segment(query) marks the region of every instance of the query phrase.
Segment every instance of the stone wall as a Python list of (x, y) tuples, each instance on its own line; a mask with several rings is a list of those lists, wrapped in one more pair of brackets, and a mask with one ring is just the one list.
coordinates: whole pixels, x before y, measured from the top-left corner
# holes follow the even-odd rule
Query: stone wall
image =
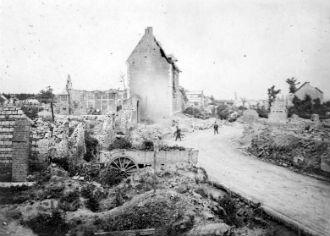
[(0, 110), (0, 181), (4, 182), (11, 181), (24, 181), (27, 176), (28, 172), (28, 160), (30, 152), (30, 123), (27, 117), (23, 113), (19, 108), (13, 107), (7, 106), (9, 107), (1, 107)]
[(283, 99), (276, 99), (271, 106), (271, 109), (269, 115), (268, 120), (273, 123), (286, 123), (287, 121), (287, 114), (286, 101)]
[[(156, 169), (159, 170), (159, 169), (174, 166), (178, 166), (183, 165), (181, 166), (192, 165), (197, 165), (198, 159), (199, 151), (195, 149), (188, 148), (184, 150), (161, 150), (157, 152), (156, 161)], [(152, 151), (141, 150), (133, 149), (129, 150), (121, 149), (117, 149), (110, 151), (101, 151), (100, 156), (100, 163), (108, 163), (116, 158), (121, 157), (127, 157), (134, 161), (137, 164), (144, 166), (153, 166), (155, 162), (154, 161), (154, 152)]]
[[(116, 90), (112, 89), (103, 91), (91, 91), (71, 89), (70, 93), (71, 99), (71, 115), (81, 115), (92, 114), (98, 111), (98, 113), (103, 115), (116, 113), (118, 107), (123, 105), (123, 101), (126, 97), (126, 91), (122, 90)], [(63, 115), (69, 115), (69, 101), (68, 94), (59, 94), (55, 97), (57, 98), (57, 102), (55, 105), (55, 113)]]
[(152, 29), (147, 28), (145, 34), (128, 59), (128, 76), (130, 92), (130, 95), (139, 97), (139, 107), (141, 114), (141, 119), (147, 119), (156, 120), (169, 117), (173, 114), (175, 110), (179, 110), (180, 106), (177, 101), (179, 101), (178, 78), (178, 72), (168, 60), (164, 52), (155, 38), (152, 33)]

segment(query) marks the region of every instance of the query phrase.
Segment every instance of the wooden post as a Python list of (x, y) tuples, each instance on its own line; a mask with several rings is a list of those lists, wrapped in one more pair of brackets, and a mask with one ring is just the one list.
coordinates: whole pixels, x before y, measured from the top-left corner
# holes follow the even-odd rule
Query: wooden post
[(156, 172), (157, 158), (157, 154), (159, 150), (158, 141), (159, 140), (156, 140), (153, 142), (154, 146), (154, 161), (153, 165), (154, 169), (154, 184), (153, 182), (154, 194), (156, 191)]
[(54, 118), (55, 120), (54, 115), (53, 102), (52, 100), (50, 103), (51, 107), (52, 121), (53, 122), (54, 122)]

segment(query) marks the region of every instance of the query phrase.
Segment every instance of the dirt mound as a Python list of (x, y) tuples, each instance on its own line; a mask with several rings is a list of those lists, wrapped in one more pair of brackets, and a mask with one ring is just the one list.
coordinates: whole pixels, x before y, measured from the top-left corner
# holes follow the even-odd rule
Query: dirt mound
[(255, 156), (284, 166), (291, 167), (295, 169), (307, 172), (321, 174), (327, 176), (327, 174), (321, 171), (321, 158), (328, 155), (328, 147), (329, 145), (321, 140), (303, 136), (295, 133), (282, 130), (273, 130), (265, 128), (262, 132), (253, 136), (250, 147), (248, 147), (248, 151)]

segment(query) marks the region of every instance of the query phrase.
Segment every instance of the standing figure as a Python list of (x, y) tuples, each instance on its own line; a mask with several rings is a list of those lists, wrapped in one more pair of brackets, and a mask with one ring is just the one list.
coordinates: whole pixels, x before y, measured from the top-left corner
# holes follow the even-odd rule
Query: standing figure
[(181, 142), (181, 130), (177, 125), (176, 129), (175, 133), (174, 131), (175, 140), (176, 142), (179, 138)]
[(214, 130), (214, 134), (218, 134), (218, 129), (219, 127), (216, 121), (215, 122), (213, 126)]

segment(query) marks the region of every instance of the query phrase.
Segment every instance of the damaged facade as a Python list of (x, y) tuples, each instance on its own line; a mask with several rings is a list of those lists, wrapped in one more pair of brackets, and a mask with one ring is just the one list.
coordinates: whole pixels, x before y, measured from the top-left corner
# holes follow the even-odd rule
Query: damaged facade
[(319, 99), (322, 104), (323, 100), (323, 92), (319, 89), (320, 88), (314, 87), (309, 83), (311, 82), (305, 82), (298, 88), (294, 94), (297, 97), (301, 100), (304, 100), (307, 95), (311, 97), (312, 101), (316, 99)]
[(91, 114), (100, 115), (111, 114), (115, 113), (122, 108), (123, 102), (126, 99), (127, 95), (125, 90), (121, 90), (111, 89), (102, 91), (96, 90), (92, 91), (82, 90), (73, 89), (70, 76), (67, 81), (66, 90), (64, 93), (56, 95), (56, 99), (57, 101), (55, 109), (55, 114), (68, 115), (82, 115)]
[(287, 110), (287, 103), (286, 99), (282, 98), (276, 98), (271, 107), (268, 119), (270, 122), (279, 123), (283, 123), (287, 122), (288, 111)]
[(205, 109), (204, 108), (206, 104), (206, 98), (203, 92), (203, 90), (199, 90), (201, 91), (186, 91), (186, 95), (188, 100), (187, 105), (187, 106), (196, 107), (201, 109)]
[(164, 51), (160, 44), (153, 35), (153, 29), (149, 26), (145, 31), (144, 35), (127, 60), (128, 70), (128, 77), (130, 96), (137, 96), (137, 104), (136, 104), (139, 116), (137, 120), (144, 119), (148, 119), (155, 120), (169, 117), (174, 114), (183, 110), (184, 106), (184, 98), (179, 86), (179, 75), (180, 71), (176, 64), (177, 61), (174, 56), (167, 55)]

